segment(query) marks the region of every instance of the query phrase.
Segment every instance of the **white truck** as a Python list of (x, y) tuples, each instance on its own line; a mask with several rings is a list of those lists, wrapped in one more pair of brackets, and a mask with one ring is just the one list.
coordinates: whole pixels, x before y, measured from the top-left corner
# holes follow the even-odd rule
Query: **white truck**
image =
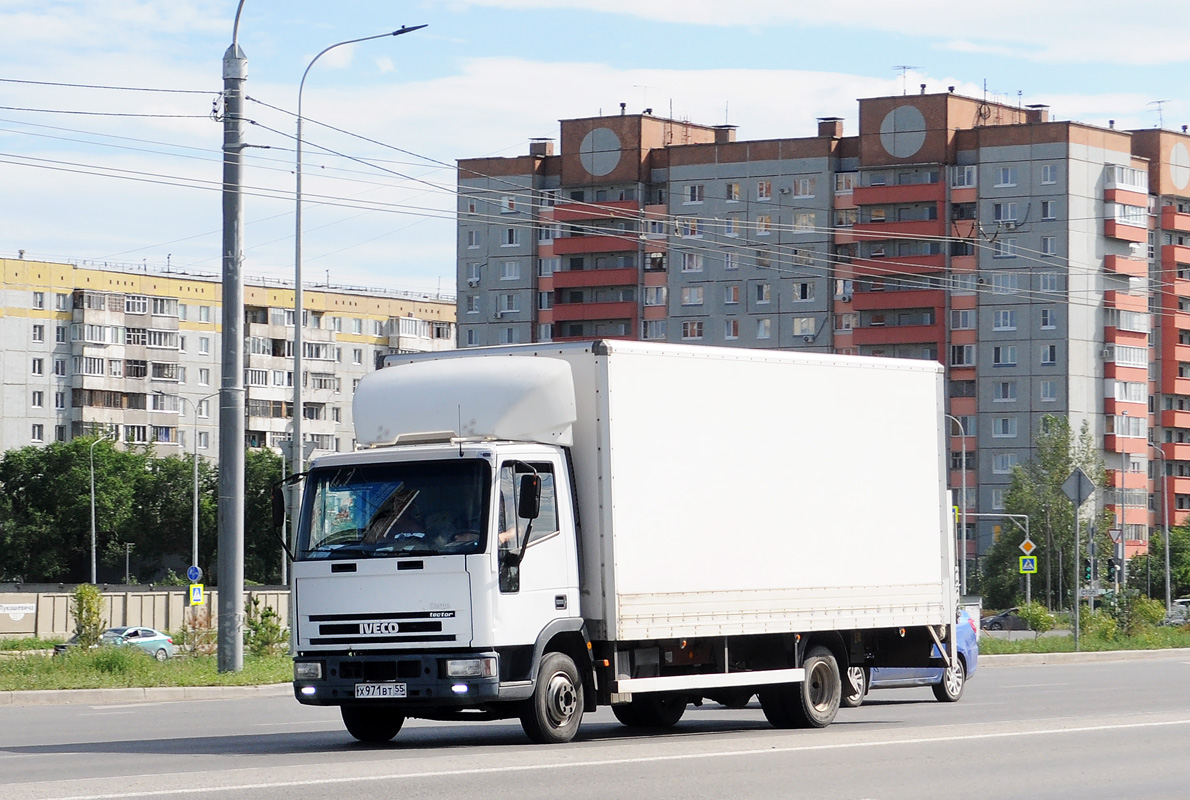
[(828, 725), (851, 686), (847, 668), (935, 665), (962, 671), (954, 651), (956, 607), (954, 538), (945, 484), (942, 369), (931, 362), (603, 340), (390, 356), (388, 366), (362, 379), (354, 398), (357, 451), (317, 458), (306, 475), (293, 570), (296, 699), (305, 704), (339, 706), (348, 732), (360, 741), (388, 741), (408, 717), (447, 720), (518, 718), (531, 740), (546, 743), (572, 740), (584, 712), (608, 703), (621, 723), (648, 729), (675, 725), (691, 701), (745, 702), (755, 693), (768, 720), (777, 727)]

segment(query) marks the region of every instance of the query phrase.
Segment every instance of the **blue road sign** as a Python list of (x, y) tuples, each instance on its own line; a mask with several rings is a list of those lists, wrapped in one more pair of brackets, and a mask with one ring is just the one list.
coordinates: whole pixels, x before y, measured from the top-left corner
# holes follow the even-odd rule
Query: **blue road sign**
[(203, 573), (200, 567), (193, 565), (188, 568), (186, 573), (188, 580), (192, 583), (197, 583), (202, 579)]
[(1019, 556), (1019, 570), (1021, 574), (1035, 574), (1037, 571), (1037, 556)]

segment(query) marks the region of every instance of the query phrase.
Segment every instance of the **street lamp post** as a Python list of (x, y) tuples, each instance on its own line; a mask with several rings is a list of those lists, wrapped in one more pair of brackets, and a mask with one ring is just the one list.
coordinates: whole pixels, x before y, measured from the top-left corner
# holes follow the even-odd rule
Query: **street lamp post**
[(967, 475), (966, 436), (965, 427), (957, 417), (949, 414), (944, 414), (948, 419), (956, 424), (959, 430), (961, 450), (961, 478), (962, 484), (960, 498), (961, 530), (960, 583), (960, 595), (965, 596), (967, 592), (967, 515), (968, 511), (967, 498)]
[[(1128, 411), (1122, 409), (1121, 414), (1122, 419), (1121, 426), (1122, 430), (1117, 435), (1117, 439), (1120, 443), (1121, 451), (1121, 469), (1119, 485), (1120, 533), (1120, 561), (1118, 572), (1117, 589), (1126, 585), (1127, 544), (1126, 495), (1127, 453), (1125, 448), (1124, 437), (1127, 432)], [(1117, 602), (1119, 596), (1117, 591)]]
[(1164, 530), (1163, 534), (1164, 556), (1164, 578), (1166, 610), (1168, 614), (1172, 609), (1170, 553), (1170, 543), (1167, 489), (1168, 485), (1167, 481), (1165, 457), (1162, 448), (1154, 442), (1152, 445), (1158, 457), (1161, 461), (1161, 470), (1160, 474), (1163, 518)]
[(101, 442), (112, 438), (114, 431), (110, 431), (97, 438), (90, 446), (90, 493), (91, 497), (90, 510), (91, 555), (90, 564), (90, 583), (94, 586), (97, 582), (97, 546), (96, 513), (95, 475), (94, 462), (94, 449)]
[[(425, 24), (414, 26), (403, 26), (397, 30), (371, 36), (338, 42), (325, 48), (310, 61), (304, 72), (299, 86), (296, 123), (295, 204), (294, 313), (293, 431), (293, 447), (291, 453), (291, 473), (297, 474), (303, 471), (303, 444), (302, 421), (303, 417), (302, 376), (302, 324), (303, 302), (302, 279), (302, 157), (303, 149), (302, 126), (302, 101), (305, 81), (311, 69), (318, 60), (329, 51), (342, 46), (409, 33), (424, 28)], [(291, 509), (296, 506), (300, 497), (300, 485), (295, 482), (291, 488)]]

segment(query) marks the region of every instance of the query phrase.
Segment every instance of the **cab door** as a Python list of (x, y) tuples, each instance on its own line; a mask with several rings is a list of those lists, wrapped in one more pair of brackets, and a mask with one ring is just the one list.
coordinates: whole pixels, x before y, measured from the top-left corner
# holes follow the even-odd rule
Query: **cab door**
[[(565, 469), (558, 457), (544, 458), (534, 457), (527, 460), (507, 458), (499, 465), (492, 527), (498, 577), (498, 594), (494, 609), (496, 642), (500, 644), (532, 644), (551, 620), (578, 616), (577, 561), (572, 507)], [(521, 504), (522, 476), (535, 474), (540, 481), (540, 503), (537, 518), (522, 517), (518, 513)]]

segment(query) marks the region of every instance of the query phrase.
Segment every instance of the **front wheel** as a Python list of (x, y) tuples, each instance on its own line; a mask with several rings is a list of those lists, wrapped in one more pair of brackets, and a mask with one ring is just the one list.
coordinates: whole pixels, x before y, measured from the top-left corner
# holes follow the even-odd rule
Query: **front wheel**
[(368, 743), (384, 743), (394, 738), (400, 730), (405, 720), (404, 715), (396, 714), (382, 707), (345, 706), (341, 706), (342, 719), (348, 732), (358, 741)]
[(532, 741), (542, 744), (565, 743), (573, 739), (579, 727), (584, 709), (584, 691), (580, 674), (572, 659), (563, 653), (553, 652), (544, 656), (539, 667), (536, 686), (532, 697), (528, 700), (520, 719), (523, 729)]
[(951, 666), (946, 669), (940, 682), (933, 685), (932, 689), (935, 696), (940, 702), (955, 702), (959, 700), (965, 687), (965, 668), (961, 658), (956, 657)]
[(629, 704), (612, 706), (613, 713), (620, 722), (628, 727), (649, 728), (670, 728), (677, 724), (684, 714), (688, 703), (685, 695), (653, 694), (635, 695)]
[(844, 687), (840, 702), (841, 706), (847, 708), (856, 708), (862, 705), (868, 688), (868, 674), (863, 667), (848, 667), (847, 676), (851, 686), (850, 690)]

